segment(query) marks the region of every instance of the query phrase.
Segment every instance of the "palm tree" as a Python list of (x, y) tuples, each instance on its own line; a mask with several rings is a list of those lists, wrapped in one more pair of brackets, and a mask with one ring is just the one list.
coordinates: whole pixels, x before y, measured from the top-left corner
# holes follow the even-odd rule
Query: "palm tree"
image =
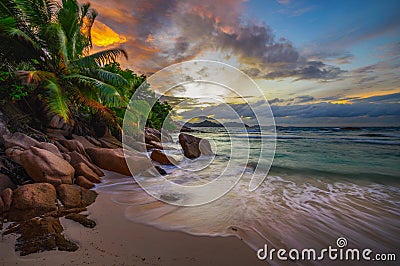
[(0, 59), (15, 75), (19, 79), (29, 86), (34, 86), (34, 93), (41, 98), (51, 113), (61, 116), (67, 121), (71, 116), (72, 111), (81, 106), (86, 106), (104, 116), (112, 118), (111, 107), (120, 107), (126, 105), (125, 90), (129, 83), (120, 75), (103, 69), (104, 64), (115, 62), (119, 56), (128, 56), (123, 49), (112, 49), (90, 54), (88, 50), (92, 47), (90, 31), (97, 15), (88, 2), (80, 6), (76, 0), (64, 0), (60, 3), (56, 0), (0, 0)]

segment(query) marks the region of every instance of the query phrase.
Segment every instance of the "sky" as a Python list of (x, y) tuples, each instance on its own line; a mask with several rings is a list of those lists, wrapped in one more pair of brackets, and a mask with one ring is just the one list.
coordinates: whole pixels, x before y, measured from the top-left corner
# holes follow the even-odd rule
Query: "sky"
[[(120, 60), (123, 66), (148, 76), (172, 64), (195, 59), (207, 59), (220, 61), (236, 67), (254, 79), (271, 106), (277, 125), (291, 126), (400, 126), (400, 1), (338, 1), (264, 0), (214, 0), (192, 1), (166, 0), (91, 0), (92, 7), (100, 14), (92, 30), (94, 51), (122, 46), (128, 52), (129, 60)], [(179, 105), (179, 119), (186, 119), (193, 116), (199, 108), (209, 110), (210, 117), (219, 112), (218, 103), (199, 100), (207, 94), (198, 90), (169, 96), (170, 103), (181, 102), (183, 98), (189, 98), (190, 107)], [(224, 99), (250, 124), (257, 123), (246, 111), (241, 100)], [(260, 99), (248, 99), (255, 105), (265, 106)], [(240, 88), (241, 94), (246, 95), (246, 88)]]

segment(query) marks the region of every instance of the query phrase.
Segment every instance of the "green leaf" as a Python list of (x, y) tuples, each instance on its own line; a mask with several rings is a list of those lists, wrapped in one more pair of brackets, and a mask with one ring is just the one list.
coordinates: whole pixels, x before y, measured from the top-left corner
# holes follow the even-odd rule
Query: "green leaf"
[(124, 87), (129, 86), (129, 82), (124, 78), (120, 75), (112, 72), (101, 69), (97, 69), (96, 71), (95, 69), (96, 76), (103, 81), (113, 85), (114, 86)]
[(75, 65), (79, 67), (87, 67), (91, 68), (96, 67), (103, 66), (109, 63), (116, 62), (119, 56), (124, 56), (127, 60), (127, 53), (122, 49), (108, 49), (110, 50), (106, 50), (89, 55), (81, 58), (74, 62)]
[(66, 77), (66, 78), (71, 79), (83, 86), (90, 87), (96, 90), (97, 94), (106, 107), (115, 107), (126, 106), (126, 101), (120, 94), (117, 89), (113, 86), (103, 82), (97, 79), (82, 75), (78, 74), (73, 74)]
[(46, 85), (44, 86), (47, 90), (46, 101), (49, 108), (52, 113), (58, 115), (63, 118), (64, 118), (64, 120), (68, 121), (69, 117), (69, 109), (67, 104), (67, 100), (63, 91), (57, 83), (51, 80), (48, 80)]

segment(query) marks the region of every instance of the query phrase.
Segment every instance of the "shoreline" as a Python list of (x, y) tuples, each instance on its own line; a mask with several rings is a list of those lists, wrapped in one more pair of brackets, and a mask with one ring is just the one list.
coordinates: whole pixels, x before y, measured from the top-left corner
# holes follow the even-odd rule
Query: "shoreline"
[(266, 265), (266, 263), (258, 260), (255, 252), (245, 243), (234, 236), (225, 237), (195, 236), (181, 232), (171, 231), (165, 231), (146, 225), (135, 223), (126, 219), (124, 213), (125, 207), (112, 202), (109, 194), (100, 191), (97, 199), (88, 209), (89, 218), (97, 222), (97, 226), (92, 229), (86, 228), (73, 221), (61, 218), (61, 222), (65, 229), (63, 233), (68, 239), (78, 244), (79, 248), (76, 252), (54, 251), (49, 251), (27, 255), (22, 257), (14, 252), (15, 235), (4, 236), (0, 242), (0, 265), (80, 265), (84, 264), (107, 265), (189, 265), (236, 265)]

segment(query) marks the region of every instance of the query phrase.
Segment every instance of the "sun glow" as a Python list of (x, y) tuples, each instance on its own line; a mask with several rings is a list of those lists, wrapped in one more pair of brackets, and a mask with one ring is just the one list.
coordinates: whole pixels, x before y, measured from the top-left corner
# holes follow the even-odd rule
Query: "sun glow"
[(340, 100), (332, 101), (329, 103), (336, 104), (343, 104), (341, 105), (346, 104), (351, 104), (353, 103), (349, 100), (343, 99), (345, 100)]
[(117, 33), (105, 24), (98, 21), (94, 21), (96, 22), (94, 23), (91, 31), (92, 41), (94, 45), (103, 47), (115, 44), (119, 44), (124, 43), (127, 41), (125, 36), (121, 35)]

